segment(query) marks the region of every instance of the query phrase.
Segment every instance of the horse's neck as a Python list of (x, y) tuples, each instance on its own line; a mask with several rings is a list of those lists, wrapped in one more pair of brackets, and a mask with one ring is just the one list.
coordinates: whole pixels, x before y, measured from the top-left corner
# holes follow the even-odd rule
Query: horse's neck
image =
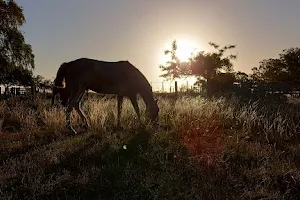
[(151, 107), (152, 104), (153, 106), (154, 98), (153, 100), (153, 95), (151, 91), (147, 91), (143, 90), (145, 91), (140, 92), (140, 94), (146, 105), (146, 107)]
[(146, 79), (141, 72), (136, 69), (135, 74), (136, 74), (137, 82), (139, 83), (138, 92), (141, 96), (145, 103), (147, 108), (152, 107), (153, 105), (154, 100), (151, 86), (150, 85)]

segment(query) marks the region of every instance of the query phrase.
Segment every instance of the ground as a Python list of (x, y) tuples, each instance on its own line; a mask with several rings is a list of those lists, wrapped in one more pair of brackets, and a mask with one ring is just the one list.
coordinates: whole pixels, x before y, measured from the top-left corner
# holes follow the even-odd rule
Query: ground
[[(52, 107), (49, 100), (42, 99), (28, 100), (12, 99), (0, 102), (0, 116), (5, 119), (0, 137), (0, 199), (300, 199), (300, 143), (299, 139), (300, 127), (300, 105), (297, 101), (281, 102), (277, 100), (264, 100), (246, 101), (235, 97), (207, 99), (200, 97), (182, 97), (177, 100), (165, 97), (159, 98), (159, 127), (153, 127), (144, 117), (141, 125), (137, 122), (135, 113), (129, 101), (125, 102), (121, 121), (122, 129), (115, 127), (116, 119), (116, 99), (90, 97), (84, 103), (83, 110), (88, 116), (91, 127), (87, 131), (82, 128), (78, 115), (74, 112), (71, 119), (79, 135), (70, 135), (65, 128), (64, 109), (58, 106)], [(144, 113), (144, 104), (140, 101), (141, 109)]]

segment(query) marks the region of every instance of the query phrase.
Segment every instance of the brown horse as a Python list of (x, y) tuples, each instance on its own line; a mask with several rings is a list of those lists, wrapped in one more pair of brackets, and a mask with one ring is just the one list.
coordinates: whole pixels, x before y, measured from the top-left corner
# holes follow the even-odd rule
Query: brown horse
[[(72, 128), (70, 120), (70, 114), (74, 107), (85, 124), (86, 129), (89, 126), (86, 118), (81, 109), (81, 100), (86, 90), (91, 90), (98, 93), (109, 94), (117, 94), (117, 107), (118, 111), (117, 122), (117, 126), (120, 126), (120, 119), (123, 100), (123, 97), (127, 97), (130, 99), (140, 122), (140, 113), (137, 101), (137, 94), (140, 94), (146, 105), (146, 110), (149, 117), (153, 122), (157, 123), (159, 109), (157, 105), (157, 100), (154, 100), (152, 89), (148, 81), (140, 71), (127, 61), (112, 62), (100, 61), (86, 58), (82, 58), (67, 63), (63, 63), (58, 70), (56, 78), (54, 82), (53, 90), (52, 105), (56, 94), (59, 93), (63, 105), (67, 107), (66, 112), (66, 125), (69, 130), (76, 134), (76, 131)], [(65, 80), (65, 89), (63, 86), (63, 80)]]

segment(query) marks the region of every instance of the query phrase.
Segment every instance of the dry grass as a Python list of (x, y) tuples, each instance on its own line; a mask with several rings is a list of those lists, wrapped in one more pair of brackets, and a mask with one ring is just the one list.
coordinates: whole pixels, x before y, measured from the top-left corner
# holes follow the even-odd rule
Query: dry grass
[[(123, 129), (115, 129), (116, 115), (116, 101), (93, 98), (84, 102), (84, 110), (92, 127), (87, 132), (83, 129), (78, 115), (74, 112), (72, 116), (72, 122), (79, 134), (75, 136), (69, 135), (65, 128), (65, 117), (63, 109), (59, 107), (54, 108), (49, 105), (49, 100), (38, 99), (34, 101), (14, 99), (0, 102), (0, 116), (5, 118), (2, 133), (0, 133), (0, 199), (300, 199), (300, 144), (299, 137), (300, 103), (283, 103), (255, 101), (243, 102), (236, 98), (223, 98), (207, 100), (199, 97), (185, 97), (176, 101), (160, 97), (159, 104), (160, 110), (159, 127), (153, 127), (147, 123), (146, 118), (142, 119), (144, 126), (139, 126), (135, 119), (136, 115), (129, 101), (125, 102), (121, 121)], [(144, 104), (140, 102), (141, 108), (144, 113)]]

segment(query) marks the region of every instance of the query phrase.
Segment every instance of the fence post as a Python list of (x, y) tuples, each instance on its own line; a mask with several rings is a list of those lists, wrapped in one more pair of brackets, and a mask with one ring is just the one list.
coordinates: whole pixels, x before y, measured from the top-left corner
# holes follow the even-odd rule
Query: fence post
[(178, 88), (177, 81), (175, 81), (175, 93), (176, 97), (178, 93)]
[(35, 92), (36, 90), (34, 81), (32, 81), (31, 84), (31, 92), (32, 96), (35, 96)]
[(20, 87), (16, 88), (16, 95), (19, 96), (20, 94)]

